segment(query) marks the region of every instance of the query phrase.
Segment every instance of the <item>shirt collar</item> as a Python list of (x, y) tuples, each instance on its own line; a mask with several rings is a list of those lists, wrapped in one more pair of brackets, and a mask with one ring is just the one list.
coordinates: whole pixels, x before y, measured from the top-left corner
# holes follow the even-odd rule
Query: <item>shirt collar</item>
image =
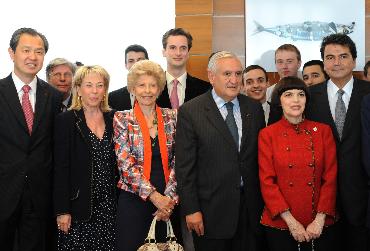
[[(16, 88), (17, 92), (18, 93), (22, 91), (22, 87), (26, 84), (13, 72), (12, 73), (12, 78)], [(36, 75), (29, 85), (31, 88), (31, 92), (35, 92), (36, 94), (37, 82), (37, 78)]]
[[(332, 81), (333, 80), (329, 79), (327, 84), (328, 94), (330, 97), (334, 97), (339, 89)], [(354, 80), (353, 75), (350, 80), (346, 83), (342, 89), (347, 95), (351, 96), (352, 91), (353, 87)]]
[[(182, 86), (185, 86), (186, 84), (187, 72), (184, 72), (182, 75), (177, 78), (176, 79), (180, 82), (178, 83)], [(174, 77), (173, 77), (167, 70), (166, 73), (166, 77), (167, 83), (172, 85), (172, 81), (176, 78)]]
[[(219, 110), (220, 109), (227, 103), (227, 102), (217, 95), (215, 91), (214, 90), (213, 88), (212, 90), (212, 96)], [(239, 107), (239, 102), (237, 97), (236, 97), (232, 100), (231, 101), (234, 105), (234, 107)]]

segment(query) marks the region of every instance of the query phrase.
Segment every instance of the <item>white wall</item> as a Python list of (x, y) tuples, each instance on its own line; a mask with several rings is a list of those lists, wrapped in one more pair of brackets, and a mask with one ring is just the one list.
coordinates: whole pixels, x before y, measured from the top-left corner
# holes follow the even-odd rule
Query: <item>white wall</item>
[(61, 1), (49, 0), (22, 0), (10, 1), (6, 0), (0, 2), (0, 8), (2, 12), (0, 19), (0, 78), (6, 77), (13, 70), (13, 64), (8, 53), (9, 41), (13, 32), (20, 27), (29, 27), (34, 28), (46, 36), (50, 45), (49, 50), (45, 57), (44, 66), (37, 76), (45, 80), (45, 68), (49, 61), (57, 57), (64, 57), (72, 62), (80, 61), (86, 65), (93, 64), (98, 64), (104, 67), (111, 74), (110, 92), (127, 84), (125, 80), (127, 72), (124, 66), (124, 50), (128, 45), (136, 43), (145, 47), (148, 51), (150, 59), (161, 64), (165, 70), (166, 65), (162, 53), (161, 37), (164, 33), (175, 26), (175, 0), (135, 0), (131, 1), (121, 0), (65, 0)]

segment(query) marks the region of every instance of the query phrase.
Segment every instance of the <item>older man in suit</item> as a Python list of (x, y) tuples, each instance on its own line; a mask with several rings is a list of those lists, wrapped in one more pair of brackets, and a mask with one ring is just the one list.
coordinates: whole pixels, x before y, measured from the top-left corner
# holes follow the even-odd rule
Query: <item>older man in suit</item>
[(50, 199), (51, 191), (52, 153), (51, 154), (53, 123), (54, 117), (60, 110), (62, 95), (54, 88), (36, 76), (42, 67), (45, 55), (48, 49), (48, 43), (45, 36), (30, 28), (20, 28), (13, 33), (10, 43), (9, 54), (14, 63), (14, 71), (7, 77), (0, 80), (0, 210), (0, 249), (4, 251), (12, 251), (16, 236), (16, 246), (23, 251), (40, 251), (45, 250), (45, 229), (51, 214), (51, 203)]
[(210, 83), (192, 76), (186, 72), (186, 65), (188, 60), (193, 38), (190, 33), (181, 28), (174, 28), (165, 33), (162, 38), (163, 51), (162, 52), (167, 61), (166, 80), (167, 83), (162, 93), (158, 98), (157, 103), (160, 107), (177, 109), (180, 106), (185, 102), (190, 100), (204, 93), (211, 88)]
[(361, 104), (363, 96), (370, 92), (370, 85), (366, 82), (353, 77), (352, 72), (356, 64), (357, 51), (354, 43), (349, 36), (342, 34), (334, 34), (324, 38), (321, 45), (321, 56), (323, 60), (325, 70), (331, 79), (321, 84), (315, 85), (310, 87), (311, 97), (310, 105), (307, 110), (307, 117), (312, 120), (325, 123), (331, 126), (336, 141), (338, 164), (338, 191), (337, 204), (340, 214), (340, 218), (338, 224), (338, 245), (337, 250), (357, 250), (355, 251), (367, 250), (369, 243), (368, 230), (365, 225), (366, 223), (366, 213), (368, 209), (369, 179), (365, 171), (361, 156), (361, 134), (362, 130), (360, 113), (361, 109)]
[(189, 231), (193, 231), (195, 250), (229, 251), (234, 250), (259, 250), (259, 238), (260, 230), (259, 221), (263, 205), (259, 187), (257, 153), (257, 138), (259, 130), (264, 127), (264, 116), (261, 104), (243, 95), (239, 95), (242, 83), (242, 66), (238, 58), (230, 52), (222, 51), (213, 55), (208, 66), (208, 76), (213, 89), (181, 106), (178, 115), (176, 146), (176, 173), (181, 206), (186, 216), (186, 221)]

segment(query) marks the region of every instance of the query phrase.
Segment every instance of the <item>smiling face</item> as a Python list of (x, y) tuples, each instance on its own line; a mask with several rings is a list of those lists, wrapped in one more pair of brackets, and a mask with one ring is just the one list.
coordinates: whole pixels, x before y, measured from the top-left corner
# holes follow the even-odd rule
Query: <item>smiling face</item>
[(268, 85), (265, 74), (261, 69), (254, 69), (244, 73), (244, 80), (243, 87), (246, 94), (253, 99), (254, 99), (262, 103), (266, 102), (266, 92)]
[(88, 108), (100, 108), (102, 102), (106, 91), (106, 87), (104, 82), (104, 78), (100, 75), (94, 72), (89, 74), (83, 79), (80, 87), (78, 87), (77, 92), (80, 97), (81, 95), (81, 100), (83, 107)]
[(8, 50), (10, 56), (14, 63), (14, 72), (23, 82), (27, 84), (31, 82), (36, 75), (42, 68), (45, 54), (44, 44), (42, 39), (38, 36), (33, 36), (29, 34), (25, 33), (20, 36), (18, 44), (14, 52), (10, 47)]
[(160, 93), (160, 89), (158, 85), (157, 81), (153, 76), (147, 75), (141, 75), (138, 79), (136, 83), (133, 88), (133, 94), (134, 94), (139, 105), (142, 106), (154, 107), (156, 103), (156, 100)]
[(215, 72), (208, 71), (208, 76), (211, 83), (217, 95), (223, 99), (224, 101), (228, 102), (234, 99), (239, 94), (241, 87), (242, 83), (242, 66), (240, 62), (237, 58), (219, 58), (216, 63), (216, 68)]
[(310, 66), (306, 66), (303, 70), (303, 80), (307, 86), (309, 86), (321, 83), (325, 81), (325, 75), (320, 66), (321, 65), (312, 65)]
[(324, 64), (324, 68), (327, 73), (332, 81), (341, 89), (352, 77), (352, 72), (356, 65), (356, 61), (352, 56), (349, 48), (338, 44), (329, 44), (325, 46), (324, 53), (324, 58), (323, 60)]
[(293, 121), (302, 119), (303, 113), (305, 109), (306, 99), (305, 91), (297, 89), (292, 89), (286, 91), (281, 94), (280, 100), (283, 111), (284, 116), (290, 121)]
[(188, 41), (186, 37), (182, 35), (178, 35), (176, 36), (169, 36), (167, 40), (167, 45), (165, 49), (163, 49), (163, 56), (166, 57), (167, 63), (167, 67), (172, 68), (182, 68), (186, 67), (186, 64), (189, 57), (189, 52)]

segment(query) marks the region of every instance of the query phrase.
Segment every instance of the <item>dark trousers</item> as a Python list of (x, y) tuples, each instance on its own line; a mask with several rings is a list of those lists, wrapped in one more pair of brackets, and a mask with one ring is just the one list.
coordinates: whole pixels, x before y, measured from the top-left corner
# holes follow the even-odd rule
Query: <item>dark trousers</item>
[[(266, 251), (263, 240), (262, 229), (258, 234), (255, 229), (252, 230), (249, 222), (247, 216), (247, 210), (245, 200), (245, 196), (242, 191), (241, 196), (239, 214), (239, 218), (237, 230), (235, 234), (232, 238), (228, 239), (216, 239), (208, 238), (204, 236), (199, 236), (193, 231), (193, 239), (195, 251), (245, 251)], [(207, 231), (205, 228), (205, 232)]]
[(13, 214), (7, 219), (0, 222), (0, 249), (3, 251), (45, 251), (45, 219), (40, 218), (35, 212), (31, 197), (31, 193), (28, 185), (26, 184), (18, 206)]
[(306, 251), (336, 251), (334, 243), (336, 242), (335, 235), (335, 229), (334, 225), (329, 227), (325, 227), (320, 237), (312, 242), (313, 241), (307, 242), (303, 242), (299, 244), (293, 237), (288, 230), (282, 230), (269, 227), (265, 227), (265, 230), (268, 244), (270, 251), (299, 251), (297, 250)]
[(337, 238), (336, 246), (337, 244), (336, 250), (341, 251), (350, 251), (354, 250), (359, 251), (370, 251), (370, 230), (364, 226), (354, 226), (350, 224), (342, 217), (336, 225), (336, 240)]

